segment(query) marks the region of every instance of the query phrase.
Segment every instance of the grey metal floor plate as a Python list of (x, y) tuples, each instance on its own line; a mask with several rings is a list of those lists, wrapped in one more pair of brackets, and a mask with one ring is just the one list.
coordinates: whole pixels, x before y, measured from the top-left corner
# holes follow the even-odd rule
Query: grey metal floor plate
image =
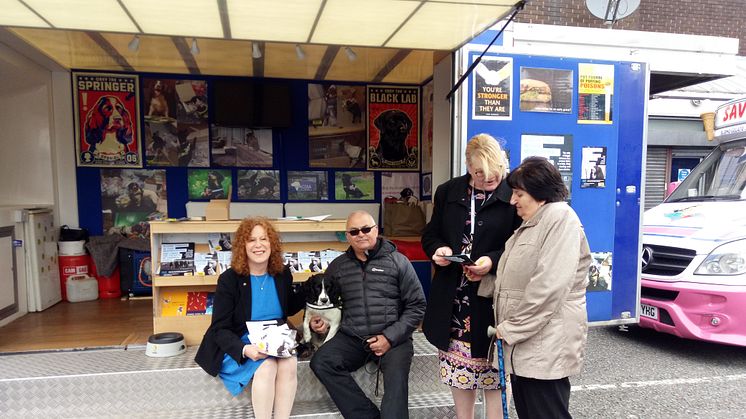
[[(166, 418), (251, 417), (250, 390), (234, 398), (224, 388), (221, 381), (204, 373), (193, 361), (197, 347), (190, 347), (185, 354), (168, 358), (152, 358), (145, 356), (143, 347), (138, 348), (28, 353), (0, 355), (0, 410), (2, 417), (49, 417), (70, 418), (93, 417), (162, 417)], [(420, 418), (453, 417), (451, 396), (448, 388), (439, 382), (437, 351), (426, 341), (421, 333), (414, 333), (415, 354), (410, 373), (410, 400), (411, 416)], [(298, 389), (292, 417), (325, 418), (340, 417), (324, 388), (313, 375), (306, 360), (298, 363)], [(375, 374), (370, 374), (361, 369), (353, 375), (365, 393), (372, 397), (375, 387)]]

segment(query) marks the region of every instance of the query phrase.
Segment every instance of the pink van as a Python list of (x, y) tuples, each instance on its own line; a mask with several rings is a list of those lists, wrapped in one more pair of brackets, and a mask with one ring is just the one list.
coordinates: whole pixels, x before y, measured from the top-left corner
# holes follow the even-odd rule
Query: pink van
[(715, 117), (715, 139), (719, 144), (660, 205), (647, 211), (644, 216), (641, 276), (641, 295), (640, 326), (690, 339), (697, 339), (746, 347), (746, 98), (726, 103), (718, 108)]

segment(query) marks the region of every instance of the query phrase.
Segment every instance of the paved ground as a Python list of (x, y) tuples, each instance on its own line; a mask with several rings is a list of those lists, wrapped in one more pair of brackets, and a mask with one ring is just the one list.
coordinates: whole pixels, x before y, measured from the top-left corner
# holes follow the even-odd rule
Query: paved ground
[(571, 413), (576, 418), (746, 418), (746, 348), (726, 346), (687, 340), (641, 328), (632, 325), (627, 332), (621, 332), (615, 327), (593, 327), (590, 332), (584, 374), (572, 379)]

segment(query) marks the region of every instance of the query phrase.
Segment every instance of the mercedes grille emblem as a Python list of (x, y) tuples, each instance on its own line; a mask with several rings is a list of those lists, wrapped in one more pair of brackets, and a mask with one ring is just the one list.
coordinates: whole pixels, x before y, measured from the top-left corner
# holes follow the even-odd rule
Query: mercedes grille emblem
[(645, 246), (642, 251), (641, 260), (641, 271), (644, 272), (646, 271), (648, 267), (653, 261), (653, 251), (651, 247)]

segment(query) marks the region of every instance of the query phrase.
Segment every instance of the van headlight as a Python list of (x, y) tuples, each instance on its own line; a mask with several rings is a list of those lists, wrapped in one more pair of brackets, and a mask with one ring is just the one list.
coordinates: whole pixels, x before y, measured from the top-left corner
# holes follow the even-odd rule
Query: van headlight
[(727, 243), (716, 248), (710, 253), (695, 271), (695, 274), (704, 275), (736, 275), (746, 272), (746, 240), (740, 240)]

